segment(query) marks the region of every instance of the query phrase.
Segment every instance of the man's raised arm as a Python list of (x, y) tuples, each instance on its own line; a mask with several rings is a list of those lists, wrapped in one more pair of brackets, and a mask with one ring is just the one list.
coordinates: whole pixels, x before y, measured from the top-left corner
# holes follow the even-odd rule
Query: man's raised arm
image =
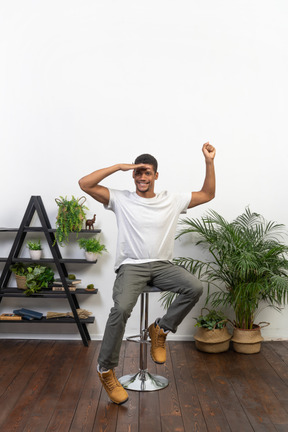
[(99, 184), (102, 180), (118, 171), (125, 171), (132, 170), (144, 164), (117, 164), (115, 165), (97, 170), (85, 176), (79, 180), (79, 185), (82, 190), (91, 196), (96, 200), (103, 204), (108, 205), (110, 196), (108, 188)]
[(201, 190), (197, 192), (192, 192), (191, 200), (188, 209), (210, 201), (215, 197), (215, 192), (216, 184), (215, 175), (214, 160), (216, 152), (215, 148), (207, 142), (203, 145), (202, 150), (205, 158), (206, 168), (206, 173), (204, 182)]

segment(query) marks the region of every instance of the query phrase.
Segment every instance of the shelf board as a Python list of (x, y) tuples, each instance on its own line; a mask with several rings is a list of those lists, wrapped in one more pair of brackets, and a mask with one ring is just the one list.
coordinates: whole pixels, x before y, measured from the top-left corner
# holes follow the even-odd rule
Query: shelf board
[[(18, 320), (0, 320), (0, 324), (3, 323), (16, 323), (21, 324), (25, 323), (30, 324), (30, 323), (35, 324), (42, 324), (46, 323), (51, 324), (55, 323), (60, 324), (64, 323), (65, 324), (71, 324), (76, 323), (73, 317), (68, 317), (54, 318), (48, 319), (45, 317), (40, 318), (42, 319), (24, 320), (26, 319)], [(95, 322), (95, 318), (96, 317), (92, 316), (85, 319), (80, 319), (80, 323), (83, 324), (90, 324)]]
[[(36, 227), (24, 226), (24, 231), (29, 232), (44, 232), (44, 229), (41, 227)], [(91, 234), (96, 233), (100, 233), (101, 231), (101, 229), (97, 229), (91, 230), (83, 229), (81, 230), (76, 232), (70, 232), (69, 234), (89, 233)], [(51, 228), (47, 230), (49, 231), (47, 232), (53, 233), (57, 232), (55, 228)]]
[[(36, 263), (41, 263), (39, 262), (46, 263), (55, 263), (55, 259), (51, 258), (42, 258), (39, 260), (33, 260), (30, 258), (22, 257), (18, 258), (14, 258), (13, 257), (12, 262), (17, 262)], [(84, 264), (93, 264), (97, 263), (97, 260), (93, 261), (88, 261), (85, 259), (62, 258), (58, 258), (59, 263)], [(1, 257), (0, 262), (2, 259)]]
[[(0, 289), (0, 297), (13, 297), (36, 298), (67, 298), (66, 292), (64, 291), (54, 291), (47, 289), (43, 289), (39, 292), (31, 295), (32, 296), (26, 296), (26, 295), (23, 290), (16, 288), (12, 287), (8, 287), (6, 288)], [(86, 288), (78, 288), (74, 291), (69, 291), (72, 295), (76, 294), (77, 295), (91, 295), (97, 294), (98, 290), (99, 289), (95, 289), (95, 291), (89, 292), (84, 289)]]
[[(35, 227), (25, 226), (24, 229), (24, 231), (29, 232), (44, 232), (44, 231), (43, 227)], [(83, 229), (78, 232), (71, 232), (70, 234), (89, 233), (91, 234), (96, 233), (100, 233), (101, 231), (101, 229), (95, 229), (91, 230), (87, 229)], [(20, 229), (18, 228), (10, 228), (0, 227), (0, 233), (3, 232), (16, 232)], [(47, 230), (49, 231), (47, 232), (53, 233), (57, 232), (55, 228), (51, 228)]]

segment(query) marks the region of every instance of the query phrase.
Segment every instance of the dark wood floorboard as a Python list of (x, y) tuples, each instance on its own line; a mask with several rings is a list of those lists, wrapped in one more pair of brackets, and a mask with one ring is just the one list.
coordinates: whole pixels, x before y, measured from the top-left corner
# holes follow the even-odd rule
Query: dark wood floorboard
[[(288, 432), (288, 341), (263, 342), (260, 354), (242, 355), (231, 350), (221, 354), (206, 354), (196, 350), (194, 342), (168, 342), (166, 365), (155, 365), (148, 354), (148, 368), (150, 372), (165, 376), (169, 379), (169, 386), (161, 391), (151, 392), (129, 392), (129, 399), (126, 404), (118, 406), (110, 402), (98, 379), (96, 365), (101, 342), (92, 340), (87, 348), (79, 341), (0, 340), (0, 431), (11, 432), (227, 432)], [(119, 365), (116, 371), (118, 377), (138, 371), (139, 344), (124, 342), (122, 346)]]

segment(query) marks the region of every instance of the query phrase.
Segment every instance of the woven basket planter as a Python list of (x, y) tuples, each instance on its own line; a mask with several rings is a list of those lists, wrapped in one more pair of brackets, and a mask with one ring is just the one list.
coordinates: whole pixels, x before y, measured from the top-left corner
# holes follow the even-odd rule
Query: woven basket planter
[(18, 289), (22, 289), (26, 290), (27, 289), (26, 282), (26, 276), (22, 276), (16, 275), (15, 276), (17, 287)]
[(253, 329), (246, 329), (234, 328), (233, 337), (232, 336), (233, 347), (236, 352), (244, 354), (252, 354), (260, 352), (261, 346), (261, 342), (263, 341), (263, 337), (261, 335), (261, 327), (255, 324)]
[(194, 337), (195, 341), (196, 348), (200, 351), (211, 353), (219, 353), (227, 351), (229, 347), (231, 336), (227, 328), (209, 330), (209, 329), (200, 327), (197, 331)]

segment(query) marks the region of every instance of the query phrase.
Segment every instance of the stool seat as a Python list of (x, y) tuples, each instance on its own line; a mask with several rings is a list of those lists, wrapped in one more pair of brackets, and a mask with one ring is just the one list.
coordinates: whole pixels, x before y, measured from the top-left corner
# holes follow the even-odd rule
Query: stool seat
[(135, 342), (140, 344), (139, 369), (137, 373), (122, 376), (119, 381), (125, 389), (137, 391), (153, 391), (165, 388), (169, 383), (168, 379), (159, 375), (149, 373), (147, 367), (147, 345), (151, 342), (147, 340), (148, 336), (148, 324), (149, 294), (155, 292), (162, 292), (160, 289), (152, 285), (147, 285), (141, 294), (140, 299), (140, 334), (128, 337), (127, 336), (127, 341)]

